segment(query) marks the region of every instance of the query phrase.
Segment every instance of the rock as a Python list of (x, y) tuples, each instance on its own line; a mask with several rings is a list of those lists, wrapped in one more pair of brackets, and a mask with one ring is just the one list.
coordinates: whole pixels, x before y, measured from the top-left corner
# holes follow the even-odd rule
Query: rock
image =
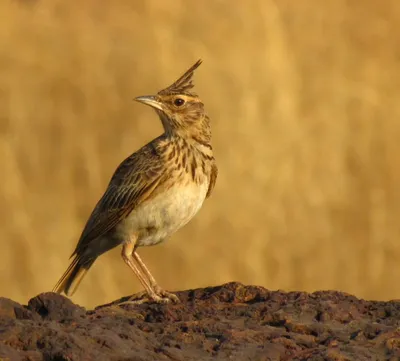
[(69, 299), (65, 297), (55, 293), (43, 293), (30, 300), (27, 307), (30, 311), (35, 312), (44, 320), (62, 321), (71, 320), (75, 320), (82, 316), (82, 318), (85, 314), (85, 309), (81, 307), (76, 305)]
[(221, 286), (178, 292), (181, 303), (164, 305), (151, 304), (133, 305), (117, 305), (118, 301), (87, 311), (71, 302), (68, 298), (52, 293), (43, 293), (30, 300), (27, 307), (10, 300), (0, 298), (0, 360), (11, 360), (212, 360), (387, 360), (400, 358), (400, 302), (395, 301), (385, 302), (365, 301), (341, 292), (327, 291), (313, 293), (269, 291), (261, 287), (247, 286), (237, 283), (229, 283)]
[(37, 316), (31, 313), (28, 309), (19, 304), (18, 303), (6, 298), (0, 297), (0, 318), (24, 319), (32, 319), (36, 317)]

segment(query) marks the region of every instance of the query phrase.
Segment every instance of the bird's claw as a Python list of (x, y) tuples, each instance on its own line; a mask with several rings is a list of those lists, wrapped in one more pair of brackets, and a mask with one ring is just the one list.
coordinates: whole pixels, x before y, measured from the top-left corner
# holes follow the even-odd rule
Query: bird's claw
[(157, 289), (151, 296), (145, 291), (143, 291), (133, 295), (126, 301), (118, 303), (118, 305), (130, 304), (133, 305), (139, 305), (145, 303), (156, 303), (161, 304), (176, 303), (180, 302), (179, 298), (174, 294), (160, 289)]

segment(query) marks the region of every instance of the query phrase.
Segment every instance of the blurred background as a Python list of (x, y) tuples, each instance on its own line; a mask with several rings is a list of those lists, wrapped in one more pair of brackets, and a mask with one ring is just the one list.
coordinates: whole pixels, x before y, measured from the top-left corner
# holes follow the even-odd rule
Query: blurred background
[[(154, 111), (131, 100), (136, 96), (154, 93), (170, 84), (200, 57), (204, 62), (195, 75), (196, 89), (212, 119), (214, 148), (219, 167), (219, 176), (214, 193), (195, 219), (166, 243), (139, 251), (161, 286), (172, 291), (218, 284), (233, 280), (274, 289), (309, 291), (327, 289), (342, 290), (368, 299), (400, 299), (400, 189), (400, 3), (394, 0), (332, 1), (255, 0), (246, 2), (177, 0), (107, 1), (16, 0), (0, 2), (0, 295), (25, 303), (38, 293), (51, 290), (68, 265), (71, 254), (88, 217), (120, 161), (163, 131)], [(88, 308), (142, 290), (138, 281), (121, 259), (118, 248), (99, 258), (72, 299)]]

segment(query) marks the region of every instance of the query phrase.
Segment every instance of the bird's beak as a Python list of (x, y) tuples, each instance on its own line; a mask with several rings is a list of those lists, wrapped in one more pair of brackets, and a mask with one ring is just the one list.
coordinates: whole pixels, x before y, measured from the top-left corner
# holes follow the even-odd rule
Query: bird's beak
[(154, 96), (141, 96), (134, 98), (134, 100), (150, 106), (157, 109), (162, 110), (163, 110), (162, 105), (162, 104), (158, 99), (158, 97)]

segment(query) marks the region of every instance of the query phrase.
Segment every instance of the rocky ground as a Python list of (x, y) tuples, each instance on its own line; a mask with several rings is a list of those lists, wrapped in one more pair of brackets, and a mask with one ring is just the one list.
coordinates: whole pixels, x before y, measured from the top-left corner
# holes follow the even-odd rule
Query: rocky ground
[(0, 297), (0, 360), (152, 360), (341, 360), (398, 360), (400, 356), (400, 301), (380, 302), (365, 301), (344, 293), (329, 291), (311, 293), (271, 291), (259, 287), (230, 283), (221, 286), (178, 292), (181, 303), (170, 305), (145, 304), (139, 305), (105, 305), (92, 310), (86, 310), (62, 296), (52, 293), (44, 293), (30, 300), (26, 307), (8, 299)]

